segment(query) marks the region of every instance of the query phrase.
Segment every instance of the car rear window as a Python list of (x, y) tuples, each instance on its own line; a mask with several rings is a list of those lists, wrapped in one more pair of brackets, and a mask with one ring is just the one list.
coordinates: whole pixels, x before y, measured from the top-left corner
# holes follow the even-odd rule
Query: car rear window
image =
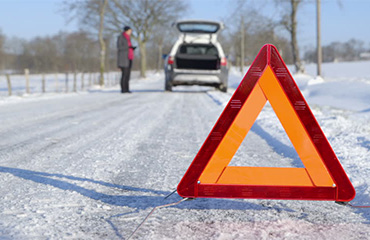
[(218, 56), (218, 52), (216, 47), (212, 45), (183, 45), (179, 48), (179, 52), (180, 54), (199, 55), (205, 55)]
[(178, 24), (178, 28), (181, 32), (192, 33), (215, 33), (219, 30), (220, 26), (219, 24), (213, 23), (203, 23), (197, 22), (193, 23), (189, 22), (190, 23), (180, 23)]

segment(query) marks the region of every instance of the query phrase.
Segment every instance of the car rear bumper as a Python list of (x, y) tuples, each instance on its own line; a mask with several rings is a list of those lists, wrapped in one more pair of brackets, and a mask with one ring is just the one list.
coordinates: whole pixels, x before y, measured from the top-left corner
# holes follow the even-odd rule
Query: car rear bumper
[(183, 69), (179, 70), (178, 69), (174, 69), (172, 73), (172, 85), (205, 85), (216, 86), (222, 83), (222, 78), (223, 74), (222, 74), (221, 70), (187, 70)]

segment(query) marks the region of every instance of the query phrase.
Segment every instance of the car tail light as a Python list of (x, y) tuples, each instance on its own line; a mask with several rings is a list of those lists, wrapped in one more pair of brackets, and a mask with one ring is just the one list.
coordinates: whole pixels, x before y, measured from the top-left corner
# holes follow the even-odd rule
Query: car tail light
[(226, 57), (222, 57), (221, 60), (221, 66), (227, 66), (227, 62)]
[(169, 56), (168, 58), (168, 62), (166, 62), (170, 65), (172, 65), (174, 62), (174, 60), (172, 56)]

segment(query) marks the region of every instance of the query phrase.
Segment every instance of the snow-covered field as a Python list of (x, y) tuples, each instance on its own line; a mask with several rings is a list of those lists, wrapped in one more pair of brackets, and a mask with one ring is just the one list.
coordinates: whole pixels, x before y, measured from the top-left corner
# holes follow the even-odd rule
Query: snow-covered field
[[(131, 84), (132, 94), (120, 95), (118, 85), (103, 89), (93, 88), (75, 93), (55, 93), (51, 90), (46, 94), (34, 93), (23, 95), (23, 89), (12, 97), (7, 97), (6, 88), (0, 85), (0, 239), (126, 239), (151, 210), (156, 206), (179, 201), (180, 197), (176, 193), (165, 200), (164, 197), (174, 190), (196, 154), (242, 77), (236, 70), (232, 68), (229, 84), (231, 88), (228, 93), (221, 93), (207, 87), (176, 87), (172, 93), (163, 92), (163, 73), (149, 73), (147, 79), (141, 79), (134, 75)], [(196, 199), (171, 207), (156, 210), (133, 237), (133, 239), (358, 239), (370, 239), (370, 209), (352, 209), (332, 202), (222, 199)], [(295, 78), (313, 112), (357, 191), (356, 198), (351, 202), (356, 205), (370, 205), (370, 62), (324, 64), (323, 69), (324, 80), (314, 78), (315, 65), (306, 66), (308, 75), (296, 75)], [(271, 107), (267, 104), (232, 161), (232, 165), (302, 167), (299, 159)], [(38, 79), (34, 86), (39, 90), (41, 86)], [(4, 84), (4, 79), (0, 78), (0, 84)]]

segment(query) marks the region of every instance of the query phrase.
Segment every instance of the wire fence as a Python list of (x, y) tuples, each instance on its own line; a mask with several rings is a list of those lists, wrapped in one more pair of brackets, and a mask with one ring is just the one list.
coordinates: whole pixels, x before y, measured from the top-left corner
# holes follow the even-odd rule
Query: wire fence
[[(99, 86), (100, 73), (96, 72), (92, 72), (86, 73), (82, 72), (78, 73), (64, 73), (42, 74), (29, 74), (29, 72), (26, 68), (24, 74), (7, 74), (0, 76), (0, 96), (21, 96), (26, 94), (43, 93), (63, 93), (74, 92), (87, 91), (95, 86)], [(113, 87), (118, 85), (120, 73), (118, 72), (108, 72), (104, 74), (104, 87)]]

